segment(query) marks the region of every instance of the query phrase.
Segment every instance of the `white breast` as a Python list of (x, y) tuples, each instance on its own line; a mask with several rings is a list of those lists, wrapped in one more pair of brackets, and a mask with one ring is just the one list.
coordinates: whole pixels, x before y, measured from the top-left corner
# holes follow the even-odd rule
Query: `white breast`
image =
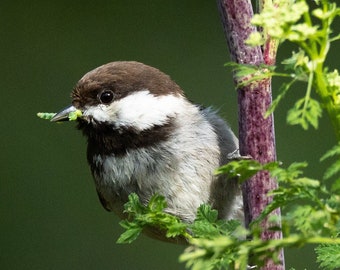
[[(229, 132), (229, 137), (225, 151), (233, 152), (237, 147), (237, 140), (228, 127), (210, 110), (200, 111), (198, 107), (190, 103), (185, 98), (168, 95), (156, 97), (151, 95), (146, 91), (142, 91), (121, 100), (103, 109), (101, 119), (109, 119), (117, 125), (132, 125), (142, 131), (153, 125), (161, 125), (169, 116), (174, 118), (175, 129), (172, 135), (166, 140), (145, 148), (129, 149), (125, 155), (117, 156), (103, 156), (97, 155), (93, 157), (93, 161), (102, 167), (103, 171), (100, 176), (95, 174), (97, 188), (113, 210), (121, 208), (129, 193), (136, 192), (145, 204), (153, 194), (157, 193), (167, 198), (168, 206), (167, 211), (189, 222), (195, 218), (196, 211), (200, 204), (214, 202), (213, 194), (217, 189), (212, 184), (218, 180), (214, 175), (214, 170), (220, 166), (222, 160), (218, 132)], [(216, 121), (215, 126), (210, 122)], [(91, 108), (86, 112), (91, 112)], [(236, 193), (235, 189), (231, 193)]]

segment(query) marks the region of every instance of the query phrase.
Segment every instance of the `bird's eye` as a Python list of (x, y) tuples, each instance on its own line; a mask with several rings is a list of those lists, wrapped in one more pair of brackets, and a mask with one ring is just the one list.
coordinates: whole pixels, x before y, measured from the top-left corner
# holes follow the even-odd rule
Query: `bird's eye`
[(106, 90), (102, 92), (99, 97), (100, 101), (104, 104), (106, 104), (110, 103), (113, 99), (114, 95), (112, 91), (110, 90)]

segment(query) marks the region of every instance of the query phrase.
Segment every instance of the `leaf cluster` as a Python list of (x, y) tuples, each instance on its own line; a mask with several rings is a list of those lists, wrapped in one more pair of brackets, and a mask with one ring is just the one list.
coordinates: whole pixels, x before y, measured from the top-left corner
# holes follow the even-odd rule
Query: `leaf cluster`
[[(320, 244), (316, 250), (318, 256), (317, 260), (323, 269), (333, 269), (339, 265), (338, 260), (329, 260), (329, 254), (340, 254), (340, 196), (339, 191), (340, 167), (338, 163), (340, 159), (340, 144), (329, 150), (326, 154), (322, 156), (321, 161), (335, 158), (335, 162), (325, 171), (323, 181), (304, 176), (304, 170), (307, 166), (307, 162), (296, 162), (284, 169), (279, 161), (263, 164), (251, 159), (232, 161), (215, 172), (219, 174), (226, 174), (230, 177), (237, 177), (240, 183), (259, 172), (265, 170), (279, 182), (279, 187), (268, 194), (273, 199), (257, 219), (246, 229), (239, 221), (231, 220), (218, 220), (218, 213), (208, 205), (201, 205), (197, 211), (197, 216), (194, 222), (190, 224), (184, 223), (178, 218), (166, 212), (166, 200), (160, 195), (154, 195), (146, 205), (141, 202), (136, 194), (131, 194), (128, 201), (125, 205), (125, 213), (130, 217), (119, 224), (126, 230), (118, 239), (117, 243), (130, 243), (136, 239), (144, 229), (154, 227), (164, 232), (165, 237), (174, 238), (179, 236), (185, 238), (190, 245), (180, 257), (180, 261), (193, 269), (250, 269), (249, 264), (260, 267), (264, 261), (270, 259), (277, 263), (279, 250), (285, 248), (301, 247), (307, 244)], [(268, 240), (264, 241), (260, 238), (263, 231), (260, 223), (268, 218), (272, 225), (267, 231), (281, 231), (284, 235), (283, 239)], [(276, 217), (271, 212), (280, 207), (286, 214), (282, 216), (282, 227), (276, 227)], [(332, 178), (337, 179), (330, 188), (326, 188), (326, 181)]]
[(167, 203), (163, 197), (158, 195), (154, 195), (146, 206), (141, 203), (136, 193), (131, 193), (128, 198), (128, 202), (124, 206), (125, 210), (124, 211), (129, 217), (128, 219), (120, 222), (120, 225), (126, 230), (121, 235), (117, 241), (117, 243), (131, 243), (139, 236), (142, 231), (146, 228), (154, 227), (161, 231), (165, 232), (165, 236), (168, 238), (179, 236), (190, 237), (187, 231), (187, 226), (179, 220), (179, 218), (164, 212)]
[[(251, 225), (249, 229), (245, 229), (237, 220), (217, 220), (218, 212), (207, 205), (201, 205), (198, 210), (196, 220), (191, 224), (187, 224), (181, 221), (176, 217), (166, 213), (166, 200), (161, 196), (155, 194), (146, 206), (141, 203), (136, 194), (131, 194), (128, 202), (125, 206), (125, 210), (131, 219), (120, 222), (126, 230), (117, 241), (121, 243), (129, 243), (136, 239), (145, 227), (156, 226), (165, 231), (166, 237), (175, 237), (180, 235), (186, 238), (190, 245), (180, 257), (180, 261), (185, 262), (187, 267), (194, 269), (247, 269), (249, 264), (261, 266), (265, 260), (270, 259), (278, 263), (278, 253), (281, 248), (298, 247), (311, 243), (316, 244), (323, 244), (317, 249), (319, 262), (324, 266), (323, 248), (330, 249), (340, 253), (340, 238), (336, 238), (340, 231), (340, 195), (327, 189), (321, 181), (303, 176), (303, 171), (307, 166), (306, 162), (292, 164), (284, 169), (279, 162), (273, 162), (263, 165), (253, 160), (242, 160), (231, 162), (219, 169), (216, 173), (238, 178), (242, 181), (262, 170), (266, 170), (279, 181), (279, 187), (267, 195), (272, 197), (272, 201), (258, 218)], [(275, 225), (275, 216), (271, 216), (271, 212), (280, 207), (288, 213), (282, 217), (282, 227), (273, 226), (269, 231), (282, 231), (285, 237), (282, 239), (262, 241), (261, 236), (261, 222), (269, 216)], [(324, 157), (336, 155), (338, 150), (332, 149)]]
[[(322, 111), (326, 110), (336, 131), (336, 135), (340, 140), (340, 78), (337, 69), (330, 71), (324, 65), (332, 42), (336, 41), (340, 39), (340, 34), (333, 31), (332, 26), (334, 20), (340, 16), (340, 10), (335, 3), (328, 1), (316, 1), (317, 7), (311, 11), (306, 0), (293, 1), (287, 0), (279, 1), (266, 1), (263, 9), (261, 13), (253, 16), (252, 23), (260, 28), (262, 31), (252, 33), (247, 41), (248, 45), (257, 46), (262, 45), (270, 40), (276, 40), (278, 43), (289, 42), (296, 44), (298, 48), (298, 52), (293, 52), (291, 57), (283, 60), (281, 64), (286, 72), (276, 72), (277, 66), (263, 68), (255, 66), (250, 74), (251, 67), (243, 65), (233, 66), (239, 81), (241, 82), (238, 87), (253, 83), (254, 80), (269, 78), (275, 76), (290, 78), (289, 82), (283, 84), (279, 90), (279, 94), (267, 111), (266, 116), (270, 115), (275, 109), (289, 90), (292, 89), (296, 82), (305, 82), (307, 85), (305, 94), (302, 98), (298, 99), (292, 108), (288, 111), (287, 122), (292, 125), (298, 125), (307, 130), (311, 126), (317, 129), (319, 120), (322, 115)], [(314, 91), (320, 99), (312, 98)], [(245, 78), (244, 74), (245, 72), (249, 72)]]

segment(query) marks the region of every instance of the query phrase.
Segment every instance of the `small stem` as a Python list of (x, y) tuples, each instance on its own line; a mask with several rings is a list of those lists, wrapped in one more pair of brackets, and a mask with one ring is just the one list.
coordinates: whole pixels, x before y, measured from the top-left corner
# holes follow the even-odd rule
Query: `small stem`
[[(323, 65), (325, 61), (330, 47), (330, 43), (331, 39), (329, 38), (330, 30), (330, 25), (333, 19), (334, 18), (330, 18), (322, 21), (322, 30), (323, 34), (319, 47), (316, 44), (316, 40), (311, 40), (311, 45), (308, 49), (304, 47), (305, 44), (299, 44), (308, 54), (311, 60), (315, 65), (314, 69), (312, 71), (314, 78), (314, 84), (317, 93), (320, 97), (326, 109), (331, 121), (335, 131), (337, 140), (340, 141), (340, 105), (335, 104), (327, 88), (327, 83), (325, 78), (324, 69)], [(329, 5), (327, 1), (322, 2), (324, 12), (328, 12)], [(309, 82), (308, 89), (310, 86)]]
[(329, 39), (329, 42), (333, 42), (339, 40), (340, 38), (340, 34), (334, 37)]
[(305, 114), (310, 98), (313, 82), (314, 74), (314, 73), (315, 72), (310, 72), (308, 82), (307, 89), (304, 102), (303, 110), (303, 114)]
[[(304, 51), (310, 56), (314, 54), (314, 52), (310, 47), (310, 45), (305, 42), (301, 42), (297, 44), (304, 50), (302, 51)], [(315, 50), (317, 50), (316, 48)]]
[(323, 71), (323, 64), (319, 63), (316, 68), (315, 73), (315, 83), (317, 91), (325, 107), (332, 124), (334, 129), (337, 140), (340, 141), (340, 105), (338, 104), (334, 104), (334, 102), (330, 94), (327, 89), (327, 83), (326, 83)]

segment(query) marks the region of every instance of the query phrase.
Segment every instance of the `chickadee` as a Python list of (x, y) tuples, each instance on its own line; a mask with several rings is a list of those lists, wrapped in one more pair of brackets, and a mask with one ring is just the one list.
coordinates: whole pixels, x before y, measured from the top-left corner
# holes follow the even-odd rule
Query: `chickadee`
[(214, 175), (214, 170), (230, 161), (230, 154), (238, 152), (238, 141), (228, 125), (209, 108), (203, 108), (188, 101), (180, 87), (167, 75), (157, 69), (138, 62), (123, 61), (109, 63), (93, 70), (84, 75), (76, 85), (71, 95), (72, 105), (55, 115), (51, 121), (62, 121), (67, 119), (70, 112), (80, 110), (82, 115), (78, 120), (78, 127), (88, 139), (87, 156), (99, 198), (105, 209), (115, 212), (119, 217), (124, 218), (123, 205), (127, 202), (129, 194), (134, 192), (138, 195), (142, 203), (147, 204), (153, 194), (163, 195), (167, 202), (166, 212), (172, 214), (189, 223), (195, 219), (197, 208), (202, 204), (206, 203), (218, 210), (219, 218), (223, 219), (242, 218), (242, 200), (239, 188), (236, 180)]

